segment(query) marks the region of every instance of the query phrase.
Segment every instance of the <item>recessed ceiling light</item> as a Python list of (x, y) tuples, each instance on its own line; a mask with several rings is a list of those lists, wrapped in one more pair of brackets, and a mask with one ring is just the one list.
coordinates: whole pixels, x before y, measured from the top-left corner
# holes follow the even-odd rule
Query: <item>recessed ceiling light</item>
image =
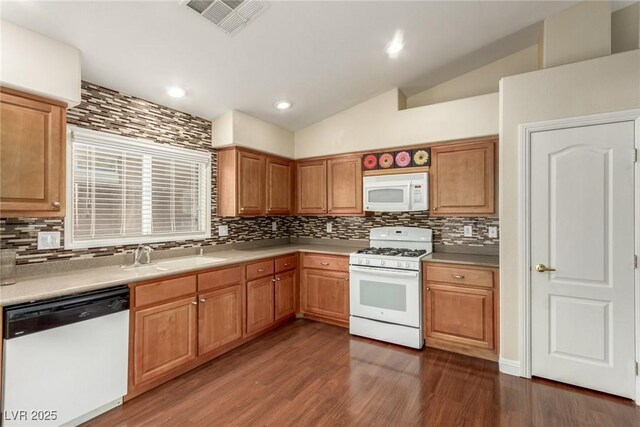
[(166, 91), (167, 94), (172, 97), (179, 98), (184, 97), (186, 94), (186, 90), (180, 87), (175, 86), (173, 87), (168, 87)]
[(286, 110), (290, 108), (291, 108), (292, 104), (291, 102), (284, 100), (283, 100), (276, 102), (274, 105), (276, 109), (281, 110)]
[(396, 58), (403, 49), (404, 47), (404, 33), (401, 31), (397, 31), (392, 41), (387, 45), (386, 50), (387, 53), (390, 58)]

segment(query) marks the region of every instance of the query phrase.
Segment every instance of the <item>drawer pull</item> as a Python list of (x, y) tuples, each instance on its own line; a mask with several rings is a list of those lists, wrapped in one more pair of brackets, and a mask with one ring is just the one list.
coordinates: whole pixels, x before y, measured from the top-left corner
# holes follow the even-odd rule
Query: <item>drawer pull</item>
[(325, 266), (329, 266), (329, 262), (321, 262), (321, 265)]
[(456, 279), (464, 279), (465, 277), (464, 275), (454, 274), (452, 274), (452, 277)]
[(263, 268), (259, 268), (257, 271), (260, 273), (265, 271), (265, 269)]
[(290, 263), (285, 263), (284, 266), (286, 267), (290, 265)]

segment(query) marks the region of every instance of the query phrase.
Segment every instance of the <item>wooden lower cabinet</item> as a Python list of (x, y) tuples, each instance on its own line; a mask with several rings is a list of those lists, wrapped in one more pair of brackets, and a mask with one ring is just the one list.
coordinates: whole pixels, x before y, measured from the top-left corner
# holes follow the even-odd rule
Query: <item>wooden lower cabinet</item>
[(497, 301), (498, 302), (497, 270), (490, 268), (435, 264), (426, 264), (423, 287), (424, 299), (424, 333), (426, 345), (467, 354), (497, 361), (498, 335)]
[(198, 324), (198, 354), (202, 355), (214, 351), (243, 337), (243, 313), (244, 297), (243, 286), (240, 282), (233, 285), (204, 294), (199, 295)]
[(428, 311), (426, 333), (427, 339), (437, 338), (447, 340), (455, 343), (493, 350), (494, 346), (493, 333), (493, 291), (484, 289), (474, 289), (427, 283), (426, 303)]
[(304, 269), (301, 283), (302, 311), (306, 314), (311, 314), (313, 318), (317, 316), (342, 325), (348, 324), (349, 316), (349, 285), (348, 280), (349, 276), (348, 272), (333, 271), (310, 269)]
[(296, 275), (294, 270), (275, 275), (275, 321), (279, 320), (295, 314), (295, 285)]
[(274, 311), (274, 284), (275, 280), (271, 275), (263, 278), (251, 281), (247, 283), (247, 319), (246, 326), (247, 336), (270, 326), (275, 320)]
[(160, 305), (136, 311), (134, 320), (133, 357), (133, 383), (136, 385), (159, 378), (195, 359), (197, 355), (197, 303), (195, 297), (188, 297)]

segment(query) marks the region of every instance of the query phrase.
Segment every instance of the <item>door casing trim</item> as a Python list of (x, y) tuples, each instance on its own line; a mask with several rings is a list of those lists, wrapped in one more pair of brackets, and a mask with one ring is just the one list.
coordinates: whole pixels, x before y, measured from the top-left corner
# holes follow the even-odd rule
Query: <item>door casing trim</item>
[[(531, 361), (532, 357), (531, 346), (531, 264), (530, 255), (531, 233), (531, 172), (530, 168), (531, 146), (531, 138), (534, 133), (552, 130), (629, 121), (635, 122), (635, 149), (640, 151), (640, 109), (620, 111), (522, 124), (518, 126), (519, 142), (519, 207), (518, 211), (519, 227), (519, 249), (521, 253), (523, 293), (520, 317), (521, 338), (520, 349), (521, 358), (520, 369), (520, 377), (531, 378), (532, 374)], [(635, 253), (640, 256), (640, 163), (636, 162), (634, 172), (635, 186), (634, 190), (635, 198)], [(636, 268), (635, 273), (635, 357), (637, 365), (640, 361), (640, 269)], [(635, 403), (640, 406), (640, 376), (635, 375), (636, 392)]]

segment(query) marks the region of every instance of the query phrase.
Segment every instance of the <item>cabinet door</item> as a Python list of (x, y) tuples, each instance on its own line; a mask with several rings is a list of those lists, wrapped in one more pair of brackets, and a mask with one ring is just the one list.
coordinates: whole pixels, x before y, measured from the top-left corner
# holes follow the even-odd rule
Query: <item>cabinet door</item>
[(274, 322), (274, 280), (272, 275), (264, 278), (247, 282), (247, 335), (251, 334), (269, 326)]
[(238, 168), (237, 196), (238, 198), (238, 215), (243, 216), (260, 215), (264, 214), (264, 200), (265, 184), (264, 179), (265, 161), (265, 157), (261, 155), (249, 152), (239, 150), (237, 154)]
[(303, 274), (302, 291), (302, 308), (304, 312), (346, 321), (349, 317), (349, 296), (348, 273), (341, 272), (305, 269)]
[(495, 212), (495, 140), (435, 147), (431, 148), (432, 160), (430, 170), (431, 186), (430, 209), (431, 213), (436, 215), (457, 214), (490, 214)]
[(197, 351), (196, 343), (197, 313), (197, 303), (193, 297), (183, 299), (141, 310), (135, 312), (134, 337), (134, 384), (138, 385), (147, 381), (159, 378), (195, 359)]
[(327, 188), (326, 161), (322, 160), (315, 160), (313, 161), (303, 161), (297, 163), (296, 186), (297, 213), (302, 214), (325, 214), (327, 211)]
[(39, 98), (22, 97), (19, 92), (3, 89), (0, 93), (0, 208), (3, 217), (32, 216), (64, 217), (65, 208), (65, 140), (66, 112), (65, 107), (51, 103)]
[(432, 338), (457, 344), (491, 350), (495, 349), (494, 336), (494, 290), (461, 287), (453, 285), (435, 284), (427, 282), (425, 288), (426, 302), (425, 306), (426, 328), (425, 334), (427, 339)]
[(215, 350), (225, 345), (242, 338), (243, 300), (242, 284), (238, 283), (233, 285), (210, 292), (199, 296), (198, 350), (198, 354), (201, 355)]
[(295, 313), (295, 271), (294, 270), (276, 275), (275, 290), (275, 320), (279, 320)]
[(266, 213), (269, 215), (290, 215), (292, 210), (292, 195), (293, 184), (292, 179), (293, 171), (292, 162), (267, 156), (266, 165)]
[(361, 161), (359, 156), (352, 156), (327, 160), (327, 165), (328, 187), (328, 214), (357, 214), (362, 213), (362, 187), (363, 183), (362, 176)]

